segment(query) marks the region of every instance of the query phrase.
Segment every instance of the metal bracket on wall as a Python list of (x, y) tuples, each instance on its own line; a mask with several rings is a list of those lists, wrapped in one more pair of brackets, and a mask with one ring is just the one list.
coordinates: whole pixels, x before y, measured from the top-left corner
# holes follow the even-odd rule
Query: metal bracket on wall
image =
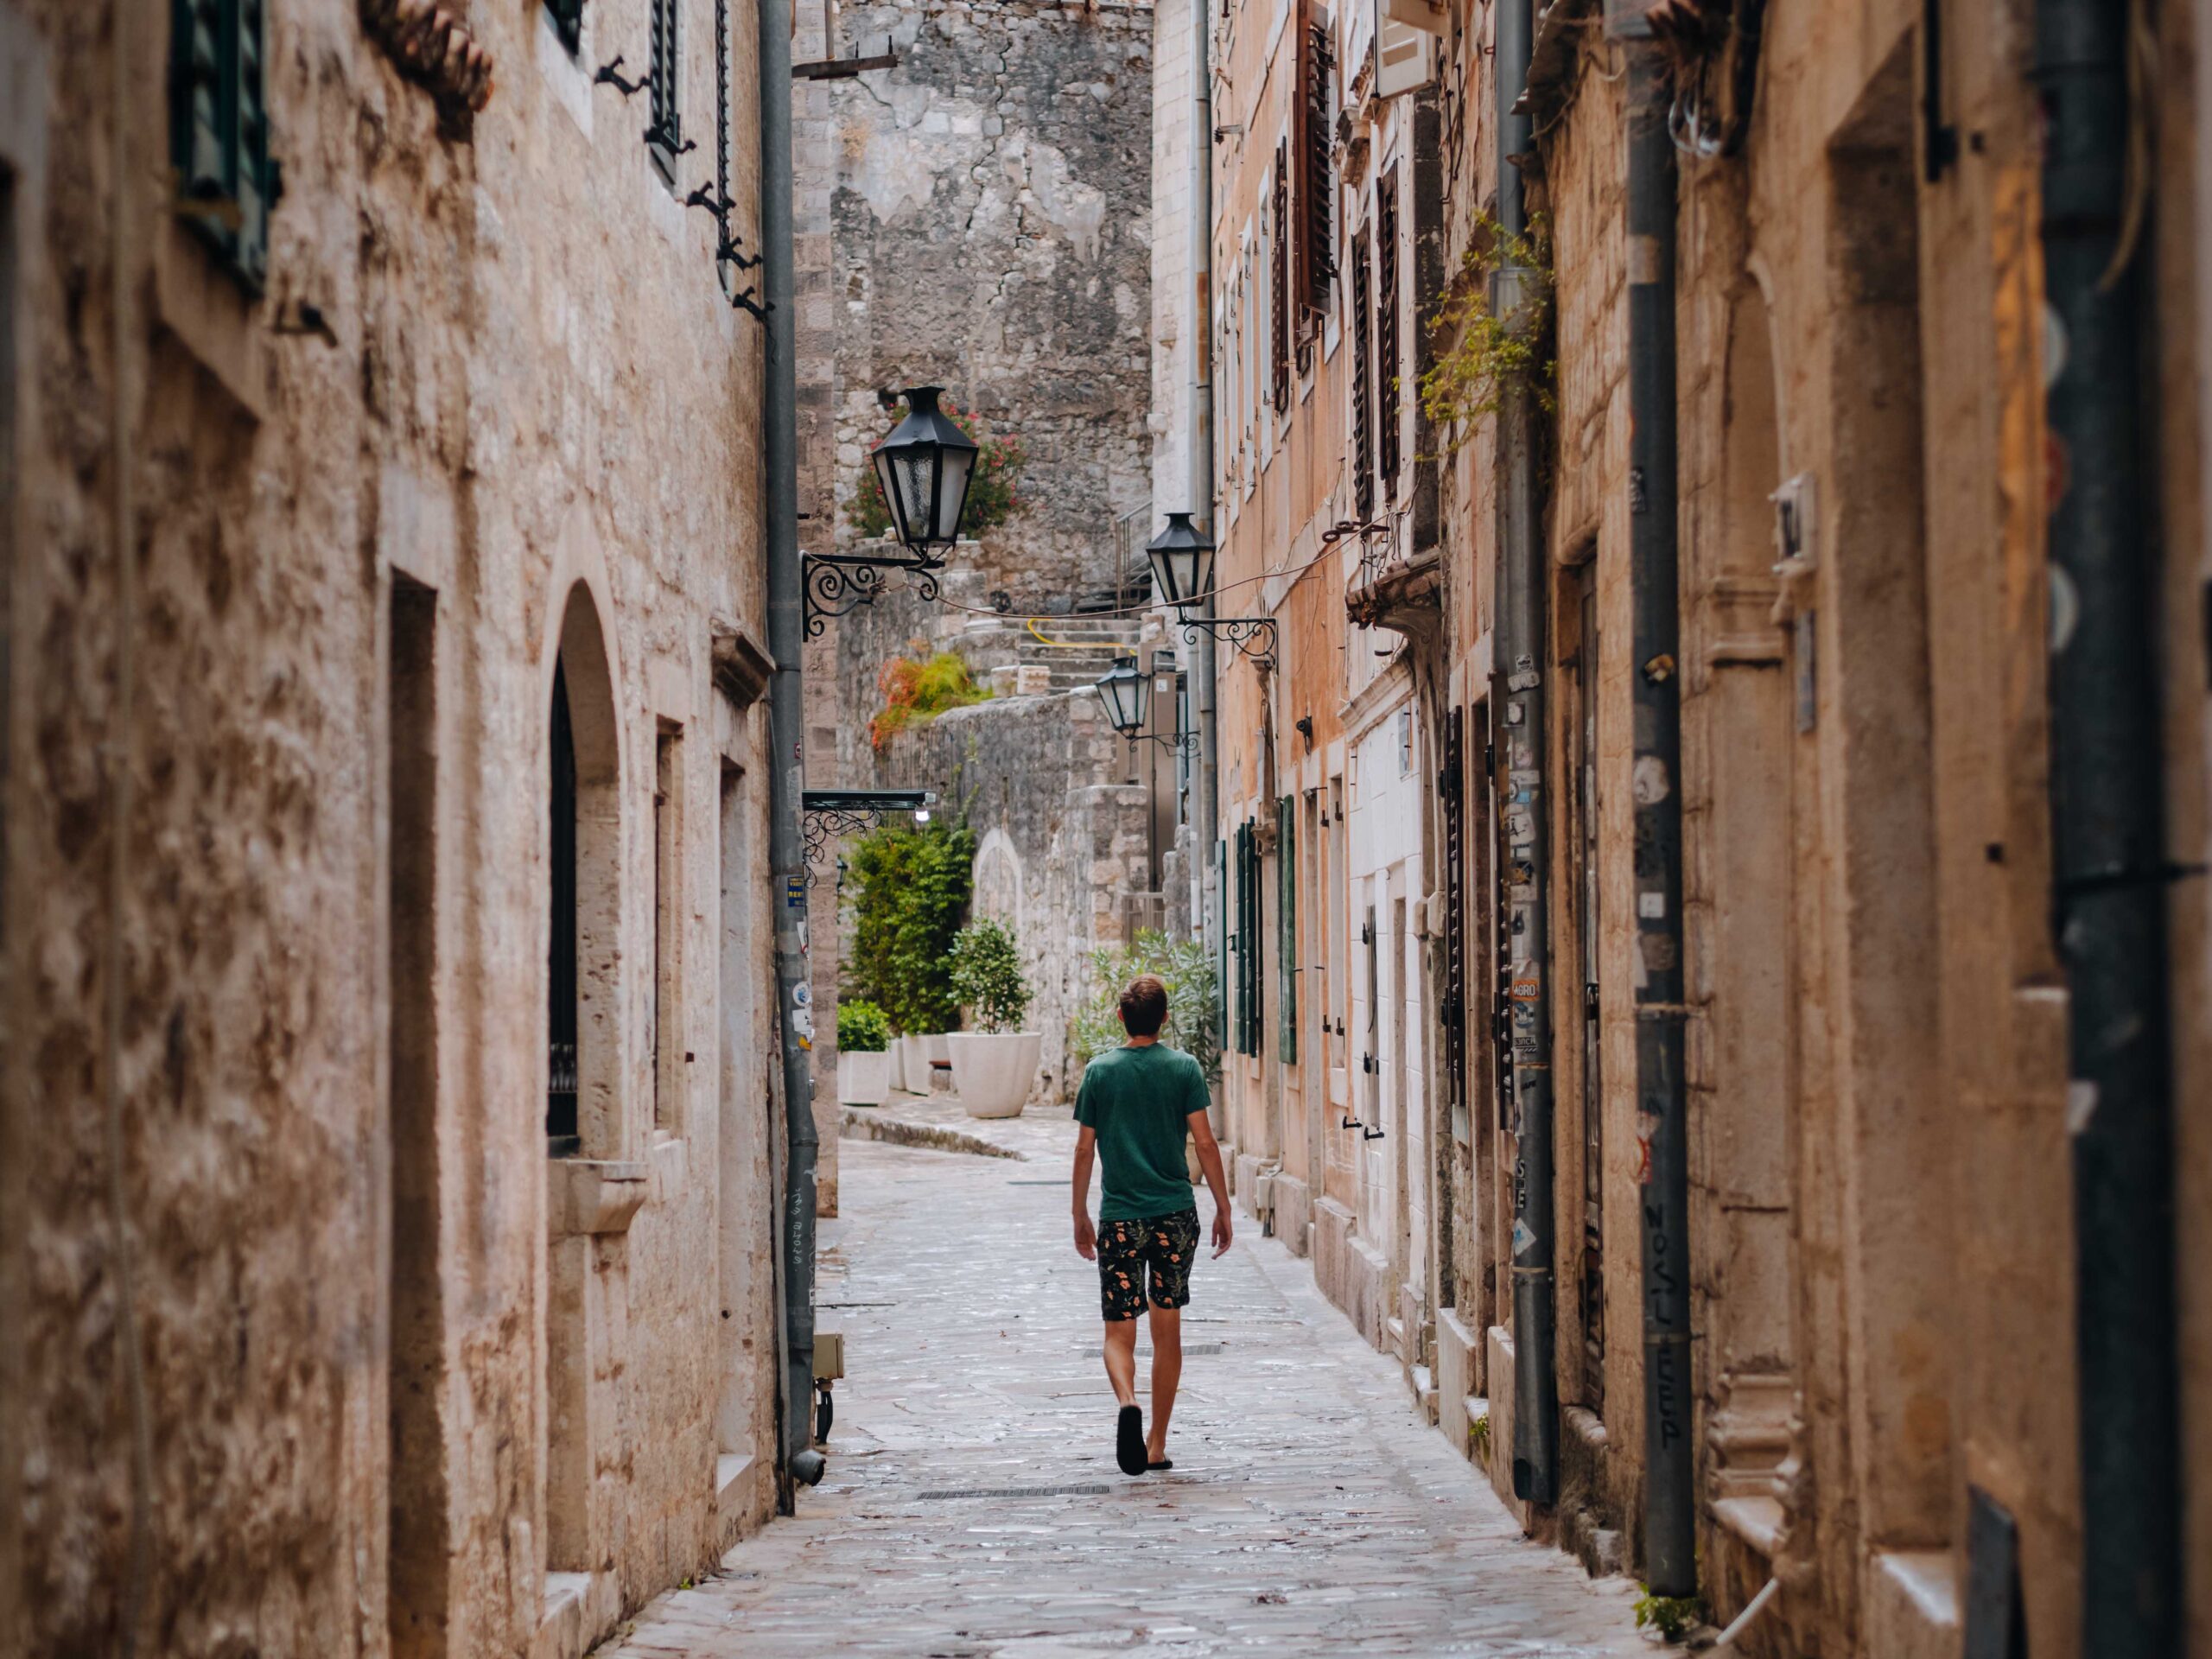
[(594, 77), (594, 85), (602, 84), (613, 86), (626, 99), (651, 87), (653, 79), (650, 73), (633, 81), (625, 79), (619, 72), (625, 60), (622, 54), (617, 54), (612, 60), (600, 67)]
[(869, 830), (888, 819), (904, 814), (924, 815), (938, 798), (933, 791), (918, 790), (828, 791), (804, 790), (802, 793), (803, 836), (808, 885), (812, 886), (820, 855), (831, 838)]
[(1262, 674), (1272, 674), (1276, 669), (1277, 625), (1273, 619), (1262, 617), (1224, 618), (1196, 617), (1179, 613), (1178, 619), (1185, 644), (1195, 645), (1201, 632), (1211, 634), (1219, 642), (1228, 643), (1242, 655), (1252, 659)]
[(887, 588), (887, 576), (891, 573), (906, 572), (914, 576), (913, 589), (925, 602), (932, 602), (939, 596), (936, 573), (942, 569), (941, 561), (840, 554), (804, 555), (804, 636), (810, 639), (822, 636), (829, 620), (872, 603)]

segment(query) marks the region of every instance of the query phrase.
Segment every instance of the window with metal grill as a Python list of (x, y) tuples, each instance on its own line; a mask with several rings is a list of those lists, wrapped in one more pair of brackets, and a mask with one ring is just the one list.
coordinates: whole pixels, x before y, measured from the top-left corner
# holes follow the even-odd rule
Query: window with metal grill
[(1290, 220), (1290, 177), (1291, 151), (1287, 138), (1278, 144), (1272, 193), (1273, 232), (1270, 260), (1272, 404), (1278, 416), (1288, 413), (1292, 387), (1292, 311), (1290, 296), (1294, 237)]
[(1305, 306), (1317, 312), (1327, 311), (1335, 273), (1333, 209), (1334, 183), (1332, 99), (1333, 61), (1328, 25), (1320, 17), (1309, 16), (1302, 36), (1300, 62), (1300, 289)]
[(673, 187), (676, 158), (683, 148), (681, 126), (681, 65), (680, 0), (649, 0), (650, 54), (650, 125), (646, 136), (649, 150), (658, 171)]
[(1363, 524), (1370, 518), (1374, 505), (1371, 415), (1371, 348), (1369, 282), (1370, 264), (1368, 233), (1363, 231), (1353, 238), (1351, 257), (1351, 276), (1348, 290), (1353, 349), (1351, 388), (1351, 467), (1357, 517)]
[(173, 0), (169, 78), (170, 151), (181, 217), (245, 286), (257, 296), (265, 283), (274, 176), (264, 88), (265, 32), (264, 0)]
[(573, 56), (581, 50), (581, 35), (584, 0), (544, 0), (545, 10), (564, 48)]
[(1395, 497), (1401, 463), (1400, 416), (1401, 406), (1400, 293), (1397, 194), (1394, 181), (1386, 176), (1378, 186), (1376, 229), (1376, 356), (1378, 402), (1377, 463), (1386, 503)]

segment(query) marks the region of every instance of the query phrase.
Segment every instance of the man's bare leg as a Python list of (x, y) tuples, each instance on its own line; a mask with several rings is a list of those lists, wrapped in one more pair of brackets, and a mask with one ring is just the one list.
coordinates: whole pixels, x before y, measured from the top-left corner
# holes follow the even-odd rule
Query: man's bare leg
[[(1156, 1464), (1163, 1460), (1169, 1421), (1178, 1391), (1182, 1364), (1179, 1309), (1154, 1306), (1148, 1309), (1153, 1353), (1151, 1379), (1152, 1415), (1147, 1446), (1148, 1462)], [(1134, 1338), (1133, 1320), (1128, 1326)], [(1133, 1371), (1134, 1351), (1130, 1355)]]
[(1119, 1404), (1125, 1407), (1135, 1404), (1135, 1350), (1136, 1320), (1133, 1318), (1124, 1320), (1109, 1321), (1104, 1324), (1103, 1355), (1106, 1371)]

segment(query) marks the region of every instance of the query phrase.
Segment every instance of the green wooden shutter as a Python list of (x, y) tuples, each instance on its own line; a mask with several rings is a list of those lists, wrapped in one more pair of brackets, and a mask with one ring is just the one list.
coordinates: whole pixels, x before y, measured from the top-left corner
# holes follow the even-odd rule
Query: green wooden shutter
[(1297, 1020), (1297, 993), (1299, 963), (1297, 918), (1296, 811), (1294, 797), (1286, 796), (1278, 801), (1278, 945), (1279, 992), (1278, 1058), (1285, 1065), (1298, 1063)]
[(270, 213), (275, 193), (264, 85), (264, 0), (172, 0), (169, 77), (170, 156), (181, 217), (245, 287), (258, 295), (266, 281)]
[(1230, 1007), (1233, 986), (1226, 842), (1217, 839), (1213, 850), (1215, 939), (1217, 952), (1216, 1039), (1218, 1049), (1225, 1052), (1231, 1049)]

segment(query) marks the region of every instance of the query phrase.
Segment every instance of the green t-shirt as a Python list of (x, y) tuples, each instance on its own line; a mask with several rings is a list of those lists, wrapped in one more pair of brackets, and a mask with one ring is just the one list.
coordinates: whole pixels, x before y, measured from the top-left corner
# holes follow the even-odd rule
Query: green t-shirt
[(1076, 1122), (1095, 1130), (1103, 1176), (1101, 1220), (1144, 1219), (1174, 1214), (1195, 1208), (1185, 1153), (1188, 1115), (1207, 1109), (1210, 1095), (1200, 1066), (1190, 1055), (1160, 1044), (1110, 1050), (1091, 1060), (1084, 1069), (1075, 1107)]

